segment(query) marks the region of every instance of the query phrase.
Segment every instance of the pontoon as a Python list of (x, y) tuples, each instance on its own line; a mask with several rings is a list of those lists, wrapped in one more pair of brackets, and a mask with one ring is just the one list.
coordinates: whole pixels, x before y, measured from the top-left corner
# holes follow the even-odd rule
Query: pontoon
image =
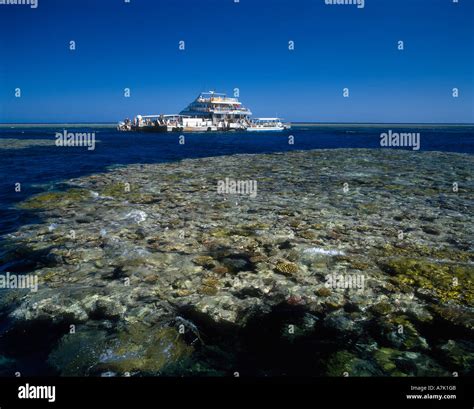
[(290, 128), (290, 125), (282, 122), (281, 118), (254, 118), (250, 123), (246, 130), (251, 132), (258, 131), (270, 132), (271, 131), (282, 131)]

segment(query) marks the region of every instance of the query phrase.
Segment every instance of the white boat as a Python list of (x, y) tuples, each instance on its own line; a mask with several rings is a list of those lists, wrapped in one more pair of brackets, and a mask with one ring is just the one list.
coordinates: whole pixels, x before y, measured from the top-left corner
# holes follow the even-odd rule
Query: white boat
[(200, 93), (196, 99), (180, 112), (181, 115), (195, 119), (200, 119), (212, 124), (209, 130), (229, 131), (230, 130), (245, 130), (248, 125), (251, 112), (248, 108), (244, 107), (240, 101), (236, 98), (227, 97), (226, 94), (218, 93), (212, 91)]
[(117, 128), (118, 131), (131, 131), (132, 129), (132, 124), (131, 122), (128, 118), (118, 123)]
[(204, 118), (196, 118), (181, 116), (181, 121), (183, 128), (183, 132), (202, 132), (217, 131), (218, 127), (213, 124), (212, 120)]
[(119, 123), (117, 129), (121, 131), (155, 132), (199, 132), (222, 131), (281, 131), (285, 129), (289, 129), (290, 125), (283, 123), (280, 118), (260, 118), (251, 120), (251, 111), (247, 108), (236, 98), (231, 98), (223, 94), (211, 91), (200, 93), (197, 98), (178, 114), (170, 115), (137, 115), (132, 121), (128, 119)]
[(280, 118), (254, 118), (250, 123), (246, 130), (250, 132), (268, 132), (283, 131), (291, 128), (291, 125), (283, 122)]
[(178, 132), (183, 130), (183, 124), (181, 115), (174, 114), (170, 115), (161, 115), (137, 115), (131, 123), (131, 130), (135, 131), (146, 132)]

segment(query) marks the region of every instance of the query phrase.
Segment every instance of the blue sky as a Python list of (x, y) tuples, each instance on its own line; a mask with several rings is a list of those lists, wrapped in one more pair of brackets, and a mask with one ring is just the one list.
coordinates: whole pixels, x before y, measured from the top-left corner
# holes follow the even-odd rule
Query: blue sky
[[(0, 122), (113, 122), (138, 114), (177, 113), (201, 91), (212, 89), (232, 94), (234, 88), (239, 88), (241, 101), (252, 110), (255, 116), (281, 116), (292, 121), (343, 122), (431, 122), (474, 123), (474, 0), (460, 0), (457, 5), (450, 0), (365, 0), (365, 8), (348, 5), (326, 5), (324, 0), (223, 0), (120, 0), (39, 0), (38, 8), (21, 5), (0, 5)], [(131, 88), (131, 98), (123, 98), (123, 88)], [(397, 51), (398, 40), (404, 40), (405, 51)], [(22, 98), (14, 98), (14, 88), (21, 88)], [(76, 51), (69, 50), (69, 40), (76, 41)], [(295, 51), (288, 51), (288, 41), (295, 41)], [(459, 88), (459, 98), (452, 98), (453, 87)], [(344, 87), (349, 88), (350, 98), (343, 98)], [(185, 51), (178, 50), (179, 41), (185, 41)]]

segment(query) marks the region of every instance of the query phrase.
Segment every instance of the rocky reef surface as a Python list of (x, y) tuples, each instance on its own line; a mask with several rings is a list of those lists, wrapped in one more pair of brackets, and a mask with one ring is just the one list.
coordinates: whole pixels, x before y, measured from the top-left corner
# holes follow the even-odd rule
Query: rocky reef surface
[(0, 149), (9, 150), (23, 149), (32, 147), (41, 146), (55, 146), (55, 139), (24, 139), (4, 138), (0, 138)]
[[(46, 139), (30, 139), (4, 138), (0, 138), (0, 150), (12, 150), (25, 149), (35, 147), (52, 147), (56, 146), (56, 138)], [(94, 143), (102, 143), (98, 140), (95, 140)]]
[[(0, 338), (0, 373), (12, 375), (24, 359), (43, 361), (58, 375), (262, 375), (381, 376), (447, 376), (472, 374), (474, 363), (474, 340), (473, 169), (473, 156), (450, 153), (341, 149), (253, 155), (239, 155), (187, 160), (174, 163), (126, 166), (104, 173), (71, 180), (22, 203), (21, 207), (39, 213), (43, 223), (24, 226), (4, 239), (3, 271), (38, 275), (39, 290), (0, 290), (0, 316), (3, 322)], [(227, 179), (258, 182), (256, 196), (217, 192), (218, 182)]]

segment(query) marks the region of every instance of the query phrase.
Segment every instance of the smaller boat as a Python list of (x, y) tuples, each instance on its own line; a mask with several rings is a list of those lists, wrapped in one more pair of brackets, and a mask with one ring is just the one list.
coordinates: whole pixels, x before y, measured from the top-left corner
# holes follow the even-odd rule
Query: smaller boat
[(120, 131), (131, 131), (132, 129), (132, 124), (130, 120), (128, 118), (124, 120), (126, 121), (122, 121), (118, 123), (117, 130)]
[(263, 132), (268, 132), (283, 131), (292, 127), (289, 123), (285, 123), (279, 118), (254, 118), (250, 123), (246, 130), (252, 132), (258, 131)]

